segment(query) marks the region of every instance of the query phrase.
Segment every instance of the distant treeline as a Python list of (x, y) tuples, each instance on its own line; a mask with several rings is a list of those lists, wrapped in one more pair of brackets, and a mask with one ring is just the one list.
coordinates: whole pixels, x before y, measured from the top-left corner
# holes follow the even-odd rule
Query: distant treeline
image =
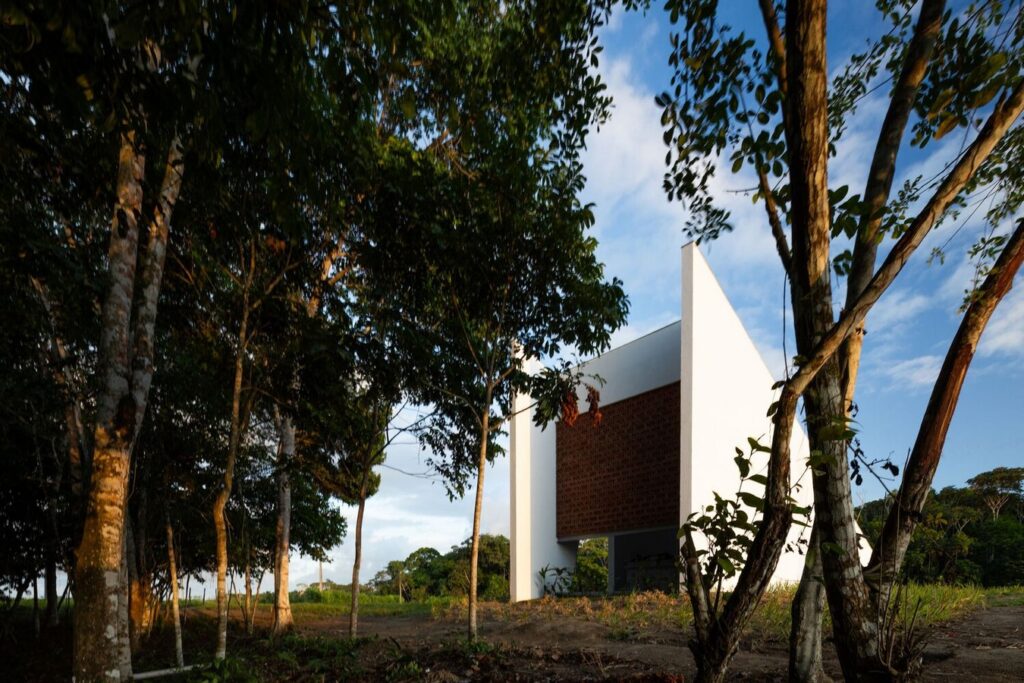
[[(922, 583), (939, 582), (961, 584), (980, 584), (984, 586), (1024, 585), (1024, 468), (998, 468), (975, 476), (963, 487), (947, 487), (931, 495), (923, 511), (923, 516), (909, 547), (903, 573), (909, 581)], [(864, 504), (859, 510), (861, 527), (869, 542), (873, 543), (878, 539), (891, 503), (891, 496)]]
[[(471, 543), (468, 539), (461, 544), (454, 546), (445, 554), (429, 546), (416, 550), (403, 560), (392, 560), (373, 577), (365, 588), (378, 595), (399, 595), (402, 600), (425, 601), (434, 597), (459, 597), (467, 595), (469, 584), (469, 566)], [(505, 601), (509, 598), (510, 547), (508, 538), (502, 535), (485, 535), (480, 536), (478, 592), (482, 600)], [(571, 590), (575, 592), (604, 592), (607, 584), (607, 539), (593, 539), (580, 543), (576, 570), (572, 576)], [(314, 583), (305, 592), (295, 592), (292, 601), (323, 601)], [(329, 582), (325, 582), (328, 588), (341, 587)]]

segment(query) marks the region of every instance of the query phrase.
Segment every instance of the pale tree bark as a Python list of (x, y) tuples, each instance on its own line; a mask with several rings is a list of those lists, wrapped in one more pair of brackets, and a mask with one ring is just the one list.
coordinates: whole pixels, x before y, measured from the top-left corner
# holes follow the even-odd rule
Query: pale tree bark
[(351, 589), (351, 600), (349, 626), (349, 638), (357, 638), (360, 585), (360, 574), (362, 554), (362, 531), (367, 494), (368, 478), (368, 468), (363, 468), (356, 522), (354, 556)]
[(805, 563), (798, 589), (794, 597), (791, 608), (792, 627), (790, 635), (789, 656), (789, 682), (794, 683), (825, 683), (832, 680), (824, 673), (822, 661), (822, 619), (825, 603), (825, 590), (817, 529), (814, 527), (811, 533), (805, 558)]
[[(888, 679), (892, 674), (878, 656), (878, 605), (856, 557), (856, 536), (853, 525), (854, 515), (848, 473), (843, 454), (835, 453), (834, 458), (823, 468), (824, 474), (815, 478), (815, 510), (823, 522), (822, 539), (841, 551), (821, 553), (837, 651), (847, 680)], [(1024, 83), (1020, 83), (996, 105), (987, 122), (903, 236), (898, 241), (856, 301), (847, 307), (840, 319), (819, 343), (819, 349), (830, 348), (855, 330), (872, 305), (893, 280), (932, 227), (945, 212), (1024, 108)], [(845, 415), (845, 398), (840, 383), (835, 384), (824, 403), (807, 402), (808, 416), (815, 415), (820, 419)], [(914, 482), (915, 473), (904, 471), (904, 482)], [(817, 356), (803, 369), (812, 371), (819, 361)], [(924, 485), (926, 490), (930, 484), (930, 477)]]
[(280, 635), (294, 628), (289, 598), (289, 565), (291, 510), (291, 491), (289, 467), (295, 456), (295, 427), (291, 416), (284, 414), (278, 416), (279, 438), (278, 461), (278, 516), (275, 537), (275, 569), (274, 574), (275, 590), (272, 635)]
[(252, 570), (251, 566), (252, 554), (251, 543), (246, 522), (247, 521), (243, 521), (242, 536), (242, 544), (244, 556), (243, 565), (244, 599), (242, 609), (245, 631), (247, 635), (251, 635), (254, 631), (254, 617), (252, 587)]
[(493, 385), (489, 382), (486, 389), (485, 403), (481, 421), (481, 440), (477, 465), (477, 482), (476, 486), (471, 544), (468, 608), (468, 637), (470, 641), (474, 640), (478, 633), (477, 615), (478, 569), (480, 526), (482, 512), (484, 479), (486, 468), (490, 429), (490, 412), (492, 397)]
[(99, 349), (101, 389), (98, 395), (90, 481), (83, 532), (76, 556), (75, 578), (74, 641), (75, 676), (78, 681), (125, 680), (131, 673), (127, 617), (128, 607), (124, 528), (130, 459), (133, 443), (144, 415), (153, 369), (153, 331), (163, 271), (162, 266), (172, 213), (180, 190), (181, 164), (180, 143), (176, 138), (168, 154), (168, 167), (143, 256), (140, 295), (133, 314), (133, 303), (136, 299), (137, 260), (145, 158), (133, 131), (126, 131), (120, 137), (117, 191), (108, 256), (110, 280), (102, 311), (102, 328)]
[(75, 676), (77, 681), (119, 681), (131, 672), (122, 670), (119, 623), (119, 602), (124, 550), (123, 531), (129, 469), (130, 447), (136, 409), (130, 395), (130, 326), (135, 276), (139, 221), (142, 208), (142, 182), (144, 170), (144, 157), (136, 142), (134, 131), (121, 134), (117, 189), (108, 256), (110, 282), (102, 311), (102, 329), (99, 348), (101, 388), (98, 397), (92, 468), (84, 529), (77, 553), (75, 584), (74, 635)]
[(242, 395), (250, 309), (249, 302), (249, 288), (251, 284), (252, 271), (250, 267), (244, 287), (241, 318), (236, 341), (236, 352), (232, 392), (229, 444), (221, 488), (214, 502), (213, 509), (216, 549), (216, 600), (218, 620), (215, 658), (223, 660), (226, 656), (226, 649), (228, 618), (228, 598), (226, 581), (228, 566), (227, 529), (225, 515), (226, 506), (231, 494), (238, 451), (241, 439), (242, 423)]
[(926, 501), (964, 381), (982, 334), (998, 305), (1009, 292), (1024, 260), (1024, 220), (1020, 220), (996, 262), (973, 297), (948, 350), (928, 403), (898, 491), (866, 571), (876, 590), (876, 599), (880, 608), (888, 604), (890, 594)]
[(166, 516), (166, 528), (168, 559), (168, 573), (170, 586), (172, 618), (175, 636), (175, 644), (176, 666), (180, 668), (184, 667), (181, 624), (179, 606), (179, 593), (177, 569), (173, 529), (168, 512)]
[[(792, 0), (788, 3), (785, 30), (789, 91), (786, 113), (786, 135), (790, 154), (794, 280), (801, 286), (794, 290), (793, 307), (798, 354), (809, 356), (833, 326), (832, 297), (830, 274), (830, 207), (827, 176), (829, 139), (827, 113), (826, 3), (822, 0)], [(867, 671), (877, 659), (877, 625), (869, 613), (869, 595), (863, 583), (844, 582), (845, 577), (860, 575), (857, 532), (852, 514), (852, 494), (845, 456), (845, 441), (826, 434), (845, 417), (840, 367), (834, 353), (824, 361), (804, 396), (810, 444), (823, 458), (812, 470), (816, 521), (822, 545), (835, 551), (820, 554), (835, 632), (849, 634), (857, 645), (852, 651), (839, 648), (839, 658), (845, 672), (852, 667)], [(840, 583), (844, 596), (838, 597)]]
[(132, 654), (130, 640), (130, 602), (128, 572), (127, 535), (122, 534), (122, 544), (121, 567), (118, 579), (117, 607), (118, 611), (116, 628), (118, 640), (118, 661), (120, 677), (125, 680), (130, 680), (133, 674), (132, 667)]

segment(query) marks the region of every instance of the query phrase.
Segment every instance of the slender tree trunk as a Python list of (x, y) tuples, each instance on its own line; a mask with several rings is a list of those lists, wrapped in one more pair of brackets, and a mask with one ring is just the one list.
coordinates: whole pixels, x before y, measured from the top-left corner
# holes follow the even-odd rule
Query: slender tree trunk
[(243, 294), (242, 316), (237, 341), (232, 396), (230, 436), (222, 486), (213, 504), (213, 513), (216, 541), (216, 599), (218, 619), (215, 658), (221, 660), (225, 658), (229, 607), (226, 580), (228, 568), (227, 531), (226, 525), (225, 511), (232, 489), (235, 466), (241, 437), (242, 407), (242, 396), (245, 356), (248, 335), (249, 305), (248, 279)]
[(982, 334), (998, 305), (1009, 292), (1024, 260), (1024, 218), (1018, 224), (997, 260), (973, 298), (950, 345), (927, 406), (898, 491), (866, 571), (877, 587), (875, 599), (880, 609), (888, 603), (889, 595), (924, 507), (961, 391)]
[(243, 575), (244, 587), (245, 590), (243, 608), (243, 617), (246, 635), (252, 635), (254, 629), (252, 605), (252, 594), (251, 563), (248, 548), (246, 548), (246, 555), (244, 563)]
[(168, 558), (168, 572), (170, 587), (172, 617), (175, 635), (176, 666), (181, 669), (184, 665), (181, 624), (179, 606), (179, 591), (173, 529), (168, 513), (166, 521), (166, 527)]
[(110, 282), (103, 308), (99, 359), (102, 384), (98, 398), (92, 467), (84, 528), (76, 555), (74, 619), (74, 667), (76, 680), (82, 683), (123, 680), (119, 620), (120, 579), (124, 556), (123, 532), (130, 454), (136, 407), (130, 393), (130, 335), (138, 240), (138, 224), (142, 208), (142, 182), (145, 163), (132, 131), (121, 134), (116, 201), (111, 229), (108, 258)]
[(481, 441), (477, 466), (477, 481), (475, 498), (471, 545), (470, 568), (470, 579), (468, 605), (468, 637), (471, 642), (477, 637), (478, 629), (477, 620), (478, 566), (480, 529), (483, 499), (483, 491), (488, 449), (490, 428), (489, 424), (492, 395), (492, 386), (488, 383), (481, 426)]
[(831, 680), (824, 672), (822, 665), (822, 619), (826, 597), (820, 551), (819, 534), (816, 523), (811, 533), (805, 558), (805, 564), (798, 590), (794, 597), (791, 609), (792, 623), (790, 639), (789, 683), (825, 683)]
[[(878, 137), (864, 193), (865, 207), (853, 252), (853, 262), (847, 282), (846, 306), (851, 306), (862, 295), (874, 272), (884, 207), (890, 195), (898, 152), (913, 105), (932, 55), (940, 29), (945, 0), (925, 0), (922, 4), (914, 34), (911, 40)], [(817, 570), (813, 577), (806, 570), (796, 599), (803, 604), (795, 605), (791, 645), (795, 649), (790, 652), (790, 680), (822, 680), (820, 671), (822, 631), (821, 599), (824, 594), (820, 566), (820, 557), (815, 557)], [(861, 324), (847, 339), (839, 352), (843, 375), (844, 407), (849, 416), (852, 409), (865, 329)], [(809, 553), (816, 552), (816, 541), (812, 541)], [(815, 605), (820, 606), (816, 618), (812, 611)], [(813, 585), (804, 587), (804, 581), (813, 581)], [(818, 647), (818, 652), (811, 652), (808, 648)]]
[(274, 636), (288, 631), (294, 626), (289, 599), (289, 566), (291, 507), (290, 465), (295, 454), (295, 429), (293, 419), (288, 415), (281, 415), (279, 419), (278, 482), (278, 515), (275, 539), (275, 593), (273, 625), (271, 631)]
[(349, 638), (357, 638), (360, 585), (360, 574), (362, 551), (362, 531), (367, 493), (368, 474), (365, 467), (360, 490), (355, 532), (355, 549), (352, 574), (350, 619), (349, 620)]
[(116, 629), (118, 641), (118, 657), (119, 674), (122, 680), (130, 680), (132, 676), (132, 656), (130, 640), (130, 603), (128, 573), (128, 566), (126, 542), (127, 536), (122, 533), (122, 557), (118, 580), (117, 609), (117, 620)]
[(255, 619), (260, 601), (260, 590), (264, 573), (260, 572), (257, 578), (254, 598), (252, 608), (252, 623), (255, 624)]

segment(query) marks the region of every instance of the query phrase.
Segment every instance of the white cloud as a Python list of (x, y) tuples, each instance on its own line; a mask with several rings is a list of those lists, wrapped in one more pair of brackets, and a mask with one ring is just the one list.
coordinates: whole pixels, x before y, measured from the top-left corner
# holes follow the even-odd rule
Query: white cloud
[(889, 328), (903, 326), (933, 305), (932, 297), (907, 289), (889, 290), (871, 310), (868, 320), (868, 324), (873, 331), (885, 332)]
[(916, 389), (933, 385), (942, 363), (942, 357), (937, 355), (925, 355), (892, 363), (885, 368), (885, 372), (889, 379), (897, 385), (889, 387), (896, 390), (907, 388)]
[[(979, 345), (979, 353), (986, 357), (998, 355), (1024, 356), (1024, 291), (1015, 288), (1000, 304), (984, 332)], [(1018, 277), (1018, 285), (1020, 280), (1024, 278)]]

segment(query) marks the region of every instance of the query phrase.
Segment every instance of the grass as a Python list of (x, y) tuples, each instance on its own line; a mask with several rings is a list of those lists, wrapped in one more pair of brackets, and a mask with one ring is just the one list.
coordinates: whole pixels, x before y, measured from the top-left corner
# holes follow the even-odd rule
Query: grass
[[(461, 599), (452, 597), (431, 597), (421, 601), (406, 601), (400, 602), (397, 595), (379, 595), (361, 592), (359, 598), (359, 616), (436, 616)], [(312, 618), (337, 617), (346, 616), (350, 613), (351, 595), (348, 590), (325, 590), (319, 599), (310, 599), (310, 592), (291, 595), (291, 607), (293, 615), (297, 618), (307, 617)], [(181, 601), (181, 605), (191, 609), (214, 610), (216, 606), (215, 599), (193, 599), (188, 601)], [(263, 593), (258, 598), (257, 612), (271, 609), (273, 598), (271, 593)], [(232, 615), (238, 608), (243, 596), (236, 594), (230, 596)]]
[[(480, 609), (488, 618), (517, 621), (571, 617), (596, 621), (609, 627), (609, 638), (616, 640), (643, 640), (645, 632), (668, 629), (688, 630), (692, 622), (692, 613), (686, 595), (669, 595), (654, 591), (609, 597), (549, 597), (514, 605), (486, 602)], [(985, 589), (972, 586), (926, 585), (910, 584), (904, 594), (901, 618), (908, 619), (918, 604), (917, 622), (919, 626), (928, 627), (964, 617), (976, 610), (992, 606), (1024, 605), (1024, 586)], [(791, 623), (790, 610), (796, 586), (780, 586), (771, 589), (765, 594), (747, 629), (747, 637), (752, 643), (783, 642), (788, 640)], [(464, 612), (454, 603), (441, 613), (443, 618), (458, 619)], [(831, 627), (826, 607), (825, 632), (830, 632)]]

